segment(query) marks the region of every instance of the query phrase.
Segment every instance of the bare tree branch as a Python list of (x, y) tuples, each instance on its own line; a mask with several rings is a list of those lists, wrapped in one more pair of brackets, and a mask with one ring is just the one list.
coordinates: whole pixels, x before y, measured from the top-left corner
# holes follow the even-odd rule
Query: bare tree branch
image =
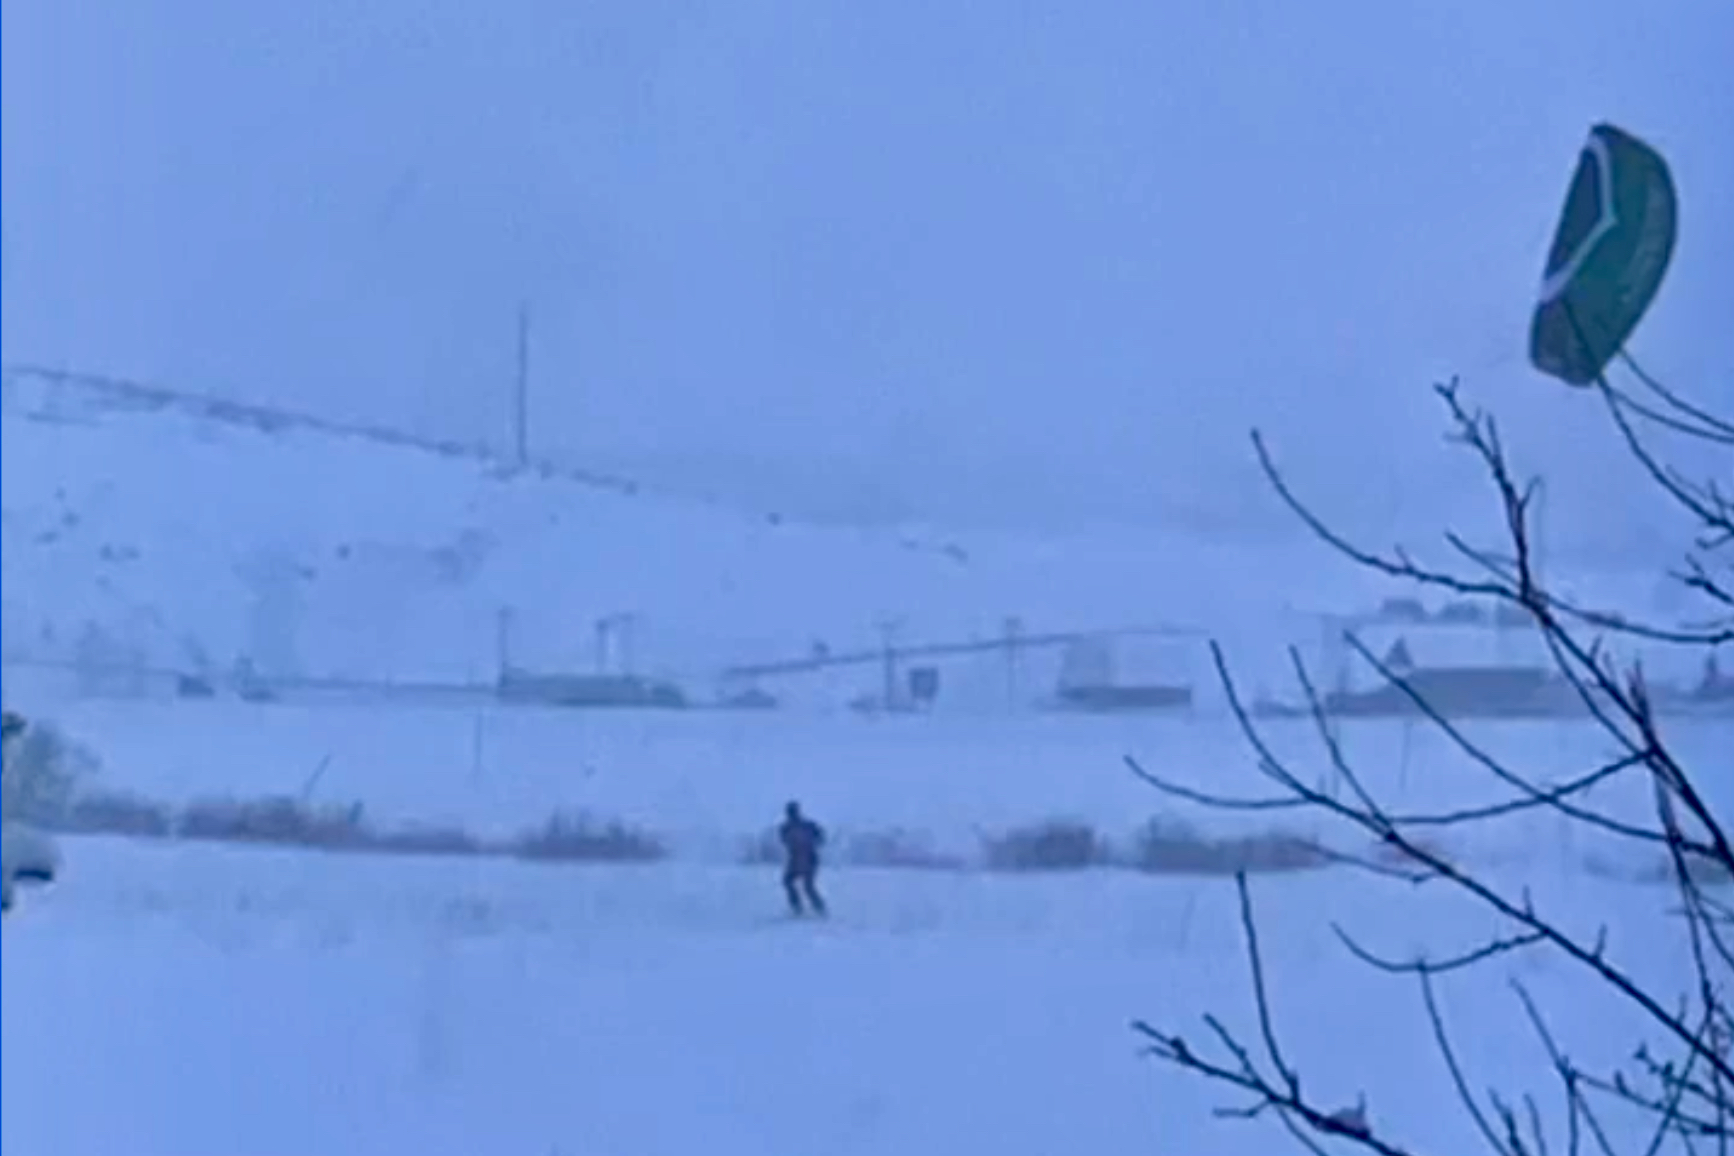
[[(1518, 609), (1533, 626), (1588, 724), (1608, 735), (1620, 752), (1599, 766), (1564, 778), (1515, 769), (1491, 753), (1350, 632), (1348, 645), (1463, 757), (1509, 791), (1509, 797), (1439, 813), (1406, 814), (1388, 809), (1354, 766), (1298, 651), (1290, 650), (1291, 663), (1324, 759), (1348, 796), (1313, 786), (1277, 757), (1245, 706), (1219, 647), (1212, 645), (1213, 664), (1237, 724), (1273, 794), (1250, 799), (1188, 788), (1126, 758), (1132, 773), (1166, 796), (1194, 805), (1236, 812), (1312, 812), (1340, 822), (1396, 853), (1404, 871), (1380, 871), (1416, 882), (1436, 880), (1498, 916), (1505, 930), (1449, 956), (1394, 959), (1376, 954), (1339, 925), (1332, 927), (1350, 957), (1378, 971), (1414, 977), (1456, 1097), (1490, 1150), (1503, 1156), (1549, 1156), (1549, 1136), (1543, 1111), (1533, 1094), (1494, 1089), (1478, 1097), (1446, 1029), (1436, 978), (1479, 970), (1517, 952), (1539, 952), (1572, 965), (1610, 1001), (1638, 1011), (1649, 1030), (1627, 1065), (1606, 1075), (1586, 1073), (1568, 1059), (1526, 987), (1511, 985), (1562, 1089), (1565, 1156), (1578, 1156), (1587, 1139), (1602, 1156), (1624, 1156), (1591, 1096), (1647, 1121), (1640, 1152), (1658, 1156), (1672, 1144), (1691, 1156), (1706, 1142), (1726, 1156), (1734, 1139), (1734, 1014), (1727, 1000), (1734, 978), (1734, 906), (1709, 893), (1710, 881), (1734, 882), (1734, 841), (1667, 742), (1643, 667), (1618, 663), (1606, 642), (1613, 637), (1710, 652), (1734, 639), (1734, 566), (1711, 558), (1734, 543), (1734, 505), (1715, 480), (1694, 482), (1655, 456), (1637, 423), (1714, 446), (1734, 446), (1734, 425), (1664, 388), (1627, 357), (1626, 363), (1658, 402), (1643, 402), (1600, 381), (1598, 389), (1627, 448), (1649, 480), (1700, 525), (1691, 552), (1668, 574), (1720, 616), (1689, 626), (1648, 623), (1573, 602), (1542, 582), (1534, 563), (1529, 522), (1538, 484), (1517, 482), (1494, 419), (1464, 405), (1456, 381), (1436, 388), (1450, 418), (1451, 440), (1474, 455), (1488, 474), (1503, 518), (1510, 553), (1495, 554), (1451, 533), (1444, 538), (1474, 576), (1419, 565), (1401, 546), (1383, 554), (1363, 549), (1337, 534), (1291, 490), (1259, 433), (1252, 434), (1257, 459), (1282, 502), (1322, 541), (1360, 567), (1426, 588)], [(1610, 958), (1605, 929), (1591, 942), (1567, 930), (1527, 895), (1511, 893), (1418, 839), (1419, 831), (1456, 829), (1526, 812), (1546, 812), (1663, 856), (1685, 928), (1683, 954), (1695, 980), (1675, 994), (1651, 986)], [(1223, 1060), (1201, 1056), (1176, 1035), (1138, 1024), (1156, 1057), (1250, 1096), (1251, 1104), (1222, 1112), (1239, 1119), (1275, 1115), (1299, 1142), (1316, 1153), (1328, 1137), (1374, 1153), (1410, 1152), (1376, 1133), (1362, 1110), (1329, 1113), (1308, 1101), (1277, 1032), (1247, 879), (1237, 883), (1264, 1061), (1260, 1063), (1215, 1017), (1204, 1017)], [(1626, 775), (1643, 776), (1653, 799), (1651, 821), (1605, 814), (1584, 802), (1591, 789)]]

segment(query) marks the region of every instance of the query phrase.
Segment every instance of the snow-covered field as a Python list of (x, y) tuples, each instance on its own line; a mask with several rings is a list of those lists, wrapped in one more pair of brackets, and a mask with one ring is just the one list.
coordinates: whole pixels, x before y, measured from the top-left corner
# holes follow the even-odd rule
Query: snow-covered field
[[(1001, 711), (868, 719), (840, 713), (582, 713), (457, 705), (123, 701), (73, 697), (8, 676), (7, 705), (54, 723), (103, 760), (93, 786), (167, 801), (308, 793), (315, 802), (363, 802), (371, 816), (496, 832), (580, 808), (670, 837), (675, 860), (636, 868), (333, 855), (88, 838), (68, 839), (64, 879), (26, 900), (4, 929), (0, 1148), (59, 1156), (683, 1155), (1265, 1153), (1287, 1145), (1273, 1130), (1211, 1120), (1216, 1094), (1140, 1061), (1128, 1019), (1192, 1026), (1206, 1008), (1245, 1028), (1251, 1011), (1230, 886), (1098, 869), (1059, 877), (826, 868), (833, 924), (786, 926), (773, 873), (732, 866), (740, 844), (796, 796), (836, 831), (904, 828), (961, 852), (989, 829), (1067, 816), (1118, 836), (1160, 812), (1227, 826), (1266, 818), (1187, 814), (1127, 772), (1128, 753), (1169, 779), (1228, 796), (1264, 794), (1242, 735), (1212, 702), (1193, 720), (1079, 718)], [(242, 429), (173, 412), (129, 413), (9, 387), (4, 432), (6, 652), (220, 670), (244, 655), (268, 673), (460, 681), (494, 676), (501, 610), (515, 616), (515, 657), (529, 665), (585, 667), (595, 618), (625, 610), (645, 615), (644, 664), (687, 672), (862, 636), (882, 614), (904, 615), (916, 637), (981, 636), (1015, 612), (1037, 629), (1194, 620), (1280, 668), (1284, 607), (1363, 606), (1377, 594), (1333, 558), (1150, 537), (978, 543), (805, 527), (304, 433)], [(1337, 919), (1391, 951), (1448, 950), (1491, 930), (1486, 918), (1431, 892), (1336, 871), (1257, 880), (1279, 1017), (1293, 1056), (1327, 1102), (1367, 1094), (1375, 1121), (1416, 1150), (1467, 1151), (1474, 1137), (1447, 1101), (1414, 989), (1350, 964), (1328, 928)], [(1608, 921), (1614, 955), (1640, 974), (1665, 976), (1686, 958), (1653, 893), (1584, 874), (1592, 848), (1547, 815), (1485, 827), (1464, 851), (1512, 887), (1525, 883), (1578, 927)], [(1483, 1085), (1541, 1071), (1502, 980), (1510, 969), (1538, 981), (1573, 1056), (1589, 1066), (1628, 1053), (1632, 1034), (1550, 965), (1519, 959), (1447, 989), (1461, 1051)], [(1340, 731), (1356, 770), (1395, 809), (1426, 812), (1501, 799), (1496, 787), (1426, 728), (1356, 723)], [(1545, 780), (1583, 773), (1611, 753), (1591, 727), (1506, 724), (1470, 728), (1493, 752)], [(1715, 794), (1730, 745), (1728, 723), (1675, 721), (1672, 738)], [(1268, 736), (1308, 782), (1334, 782), (1309, 726), (1282, 722)], [(1642, 793), (1608, 792), (1594, 801), (1614, 811), (1645, 806)]]
[[(827, 881), (838, 916), (829, 926), (781, 923), (774, 877), (740, 868), (567, 869), (481, 861), (389, 860), (71, 840), (67, 878), (5, 926), (3, 1149), (71, 1156), (393, 1156), (893, 1153), (902, 1156), (1164, 1153), (1241, 1156), (1288, 1149), (1274, 1126), (1212, 1120), (1221, 1095), (1142, 1060), (1127, 1021), (1140, 1016), (1205, 1037), (1198, 1015), (1211, 1009), (1240, 1031), (1253, 1029), (1231, 885), (1220, 881), (1160, 880), (1117, 874), (1029, 879), (838, 871)], [(1468, 1151), (1475, 1140), (1446, 1093), (1413, 985), (1351, 964), (1328, 930), (1334, 919), (1392, 953), (1461, 945), (1489, 924), (1443, 894), (1344, 874), (1261, 881), (1256, 886), (1279, 1026), (1292, 1057), (1321, 1099), (1347, 1104), (1364, 1091), (1375, 1122), (1417, 1150)], [(1503, 977), (1513, 973), (1534, 983), (1574, 1059), (1591, 1066), (1618, 1058), (1632, 1042), (1624, 1020), (1584, 994), (1558, 965), (1520, 959), (1443, 985), (1451, 1025), (1478, 1086), (1529, 1087), (1554, 1104)], [(1612, 956), (1644, 976), (1665, 977), (1684, 962), (1650, 892), (1536, 872), (1525, 878), (1576, 927), (1607, 920)]]
[[(103, 759), (97, 785), (168, 800), (313, 791), (318, 801), (361, 801), (384, 817), (504, 829), (571, 807), (645, 824), (695, 853), (639, 868), (331, 855), (98, 839), (68, 839), (63, 880), (27, 898), (4, 928), (0, 1148), (59, 1156), (687, 1155), (1175, 1153), (1256, 1156), (1289, 1146), (1274, 1128), (1212, 1119), (1219, 1094), (1143, 1061), (1127, 1021), (1137, 1016), (1203, 1034), (1201, 1011), (1252, 1028), (1232, 889), (1225, 881), (1093, 871), (1055, 877), (828, 869), (824, 882), (838, 917), (825, 926), (785, 925), (774, 873), (728, 865), (737, 837), (764, 828), (792, 795), (837, 829), (905, 827), (962, 848), (982, 829), (1072, 815), (1117, 834), (1172, 806), (1123, 768), (1128, 753), (1169, 778), (1226, 795), (1262, 793), (1246, 744), (1220, 711), (1191, 720), (1011, 716), (868, 719), (828, 714), (610, 714), (491, 708), (32, 699), (9, 682), (7, 703), (54, 722)], [(1444, 894), (1336, 871), (1256, 880), (1279, 1022), (1291, 1055), (1324, 1101), (1347, 1104), (1364, 1091), (1375, 1122), (1415, 1150), (1468, 1151), (1476, 1139), (1447, 1096), (1414, 986), (1352, 964), (1329, 929), (1334, 919), (1393, 953), (1460, 948), (1493, 928)], [(135, 509), (110, 524), (145, 526), (141, 559), (117, 550), (94, 572), (55, 542), (33, 543), (8, 417), (6, 590), (40, 590), (51, 607), (147, 606), (141, 621), (247, 619), (231, 581), (237, 550), (185, 496), (96, 491)], [(1451, 1026), (1479, 1086), (1523, 1087), (1557, 1103), (1504, 980), (1513, 973), (1534, 982), (1574, 1058), (1595, 1067), (1630, 1053), (1630, 1027), (1554, 964), (1520, 958), (1445, 985)], [(1639, 974), (1670, 979), (1687, 957), (1654, 892), (1582, 873), (1589, 848), (1544, 815), (1484, 830), (1471, 850), (1507, 886), (1526, 885), (1580, 929), (1605, 920), (1614, 957)], [(1495, 787), (1426, 728), (1354, 723), (1341, 731), (1354, 766), (1392, 806), (1417, 812), (1499, 799)], [(1583, 772), (1610, 753), (1589, 727), (1504, 724), (1471, 728), (1497, 752), (1546, 779)], [(1727, 722), (1670, 722), (1677, 748), (1713, 789), (1730, 747)], [(1269, 737), (1311, 782), (1331, 774), (1308, 727), (1284, 722)], [(686, 595), (717, 580), (695, 570), (666, 599), (698, 621), (717, 607)], [(820, 558), (846, 593), (851, 560), (804, 543), (790, 557)], [(500, 588), (454, 600), (454, 621), (478, 621)], [(301, 524), (317, 529), (349, 503), (336, 491)], [(779, 594), (755, 591), (756, 621), (770, 622)], [(150, 582), (136, 574), (160, 548), (172, 554)], [(224, 461), (270, 460), (267, 438)], [(567, 562), (531, 552), (519, 574)], [(957, 605), (980, 604), (979, 587), (957, 586)], [(1597, 801), (1616, 810), (1645, 802), (1615, 795)]]

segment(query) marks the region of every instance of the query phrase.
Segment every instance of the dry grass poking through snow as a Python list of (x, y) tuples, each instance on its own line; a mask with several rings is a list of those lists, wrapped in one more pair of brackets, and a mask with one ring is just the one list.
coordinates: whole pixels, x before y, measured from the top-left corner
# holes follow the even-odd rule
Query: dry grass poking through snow
[(66, 833), (263, 845), (367, 853), (418, 855), (491, 855), (552, 862), (649, 862), (669, 857), (666, 842), (646, 828), (581, 812), (557, 812), (539, 824), (504, 839), (490, 840), (455, 825), (405, 824), (383, 827), (370, 822), (361, 804), (317, 805), (293, 797), (277, 796), (253, 799), (217, 798), (197, 800), (179, 808), (121, 793), (93, 792), (81, 796), (45, 826)]
[[(491, 856), (560, 864), (647, 864), (675, 857), (675, 843), (657, 831), (625, 820), (581, 811), (562, 811), (514, 834), (492, 839), (455, 825), (375, 824), (360, 804), (317, 804), (293, 797), (201, 799), (179, 808), (118, 792), (86, 792), (74, 798), (49, 827), (68, 833), (295, 847), (334, 852), (442, 856)], [(1323, 869), (1354, 858), (1331, 850), (1306, 833), (1278, 829), (1236, 834), (1212, 834), (1170, 816), (1155, 817), (1124, 838), (1116, 838), (1079, 819), (1059, 817), (978, 833), (973, 852), (943, 845), (927, 834), (900, 827), (835, 831), (827, 859), (834, 866), (891, 870), (954, 871), (979, 870), (1015, 874), (1069, 872), (1108, 868), (1151, 874), (1213, 877)], [(742, 841), (735, 861), (743, 865), (779, 865), (784, 855), (773, 828)], [(1383, 862), (1378, 847), (1365, 855), (1372, 864)], [(1388, 870), (1415, 865), (1384, 863)]]
[(1224, 837), (1210, 836), (1183, 822), (1164, 818), (1151, 819), (1133, 840), (1128, 866), (1151, 873), (1230, 876), (1240, 873), (1286, 872), (1317, 869), (1332, 865), (1340, 859), (1309, 835), (1279, 830)]
[(981, 834), (983, 865), (990, 870), (1013, 872), (1073, 871), (1103, 867), (1116, 867), (1154, 874), (1178, 874), (1228, 877), (1240, 873), (1284, 872), (1324, 868), (1342, 860), (1306, 834), (1277, 830), (1226, 836), (1210, 835), (1182, 821), (1157, 816), (1122, 844), (1080, 820), (1062, 818)]
[(507, 851), (519, 858), (538, 861), (640, 863), (659, 861), (669, 856), (668, 845), (663, 839), (645, 829), (616, 820), (599, 818), (584, 812), (556, 812), (540, 827), (524, 833), (508, 844)]
[(1089, 824), (1071, 819), (1058, 818), (981, 835), (983, 864), (990, 870), (1022, 872), (1041, 871), (1072, 871), (1113, 864), (1115, 858), (1107, 841)]
[(93, 792), (74, 800), (56, 825), (59, 829), (71, 833), (109, 834), (136, 837), (167, 838), (175, 832), (176, 816), (170, 808), (136, 796), (117, 792)]

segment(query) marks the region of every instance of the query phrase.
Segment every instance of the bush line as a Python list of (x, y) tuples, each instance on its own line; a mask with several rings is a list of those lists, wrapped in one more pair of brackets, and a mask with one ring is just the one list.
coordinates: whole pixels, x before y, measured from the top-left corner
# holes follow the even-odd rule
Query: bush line
[[(375, 824), (360, 804), (315, 804), (293, 797), (205, 798), (177, 807), (129, 794), (101, 791), (81, 793), (47, 826), (62, 833), (402, 855), (498, 857), (550, 863), (654, 863), (674, 857), (670, 840), (642, 825), (581, 810), (558, 810), (537, 824), (501, 838), (488, 838), (454, 825)], [(827, 861), (848, 867), (955, 872), (969, 870), (1022, 874), (1116, 868), (1154, 874), (1226, 876), (1241, 872), (1287, 872), (1325, 868), (1344, 860), (1305, 834), (1281, 831), (1215, 837), (1171, 818), (1153, 818), (1129, 838), (1116, 841), (1080, 819), (1052, 818), (1028, 824), (977, 832), (974, 856), (943, 849), (929, 836), (901, 827), (840, 832), (833, 838)], [(773, 829), (743, 841), (735, 860), (742, 865), (776, 865), (783, 857)]]

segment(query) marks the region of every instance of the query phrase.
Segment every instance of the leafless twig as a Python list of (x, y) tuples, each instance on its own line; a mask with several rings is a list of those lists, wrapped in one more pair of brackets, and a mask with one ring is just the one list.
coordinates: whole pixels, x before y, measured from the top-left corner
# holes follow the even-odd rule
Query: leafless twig
[[(1376, 552), (1347, 541), (1295, 495), (1259, 434), (1252, 435), (1257, 457), (1278, 496), (1322, 541), (1361, 567), (1427, 588), (1516, 609), (1532, 624), (1587, 721), (1612, 739), (1619, 754), (1561, 781), (1514, 768), (1485, 749), (1460, 723), (1350, 634), (1348, 644), (1467, 760), (1503, 787), (1504, 796), (1479, 805), (1431, 813), (1403, 813), (1387, 807), (1354, 766), (1299, 653), (1290, 656), (1322, 753), (1347, 797), (1314, 786), (1276, 755), (1244, 704), (1219, 647), (1211, 653), (1231, 710), (1272, 794), (1237, 798), (1187, 786), (1126, 759), (1135, 776), (1172, 798), (1203, 807), (1240, 812), (1307, 811), (1338, 822), (1395, 852), (1403, 870), (1379, 872), (1449, 887), (1495, 915), (1506, 930), (1448, 956), (1399, 959), (1378, 954), (1340, 927), (1334, 929), (1349, 955), (1379, 972), (1413, 978), (1455, 1094), (1488, 1149), (1502, 1156), (1549, 1156), (1550, 1132), (1541, 1103), (1527, 1091), (1478, 1094), (1451, 1041), (1438, 988), (1442, 976), (1475, 972), (1515, 953), (1545, 953), (1590, 978), (1611, 1004), (1636, 1012), (1647, 1029), (1628, 1066), (1609, 1073), (1588, 1073), (1572, 1061), (1526, 986), (1512, 987), (1563, 1094), (1561, 1153), (1577, 1156), (1587, 1143), (1604, 1156), (1623, 1156), (1630, 1127), (1616, 1134), (1604, 1113), (1617, 1104), (1624, 1119), (1647, 1121), (1635, 1151), (1655, 1156), (1671, 1148), (1696, 1156), (1709, 1145), (1722, 1156), (1734, 1145), (1734, 1015), (1727, 998), (1734, 981), (1734, 906), (1709, 892), (1710, 880), (1734, 882), (1734, 847), (1723, 824), (1670, 747), (1643, 667), (1617, 662), (1607, 640), (1620, 638), (1707, 652), (1734, 640), (1734, 568), (1718, 553), (1734, 545), (1734, 505), (1716, 481), (1692, 481), (1657, 457), (1640, 426), (1688, 436), (1714, 446), (1734, 446), (1734, 425), (1665, 388), (1627, 361), (1657, 403), (1643, 402), (1599, 382), (1608, 412), (1644, 474), (1701, 528), (1673, 576), (1713, 614), (1696, 625), (1654, 623), (1569, 601), (1542, 581), (1534, 564), (1529, 521), (1536, 485), (1517, 481), (1494, 420), (1466, 405), (1456, 382), (1438, 387), (1456, 443), (1475, 456), (1487, 473), (1502, 512), (1509, 553), (1496, 554), (1449, 533), (1445, 540), (1473, 572), (1463, 574), (1421, 565), (1404, 549)], [(1682, 950), (1694, 977), (1687, 990), (1666, 993), (1613, 958), (1605, 929), (1590, 940), (1567, 930), (1554, 914), (1420, 840), (1421, 832), (1456, 829), (1537, 810), (1664, 856), (1685, 929)], [(1322, 1153), (1330, 1143), (1381, 1153), (1413, 1153), (1358, 1113), (1329, 1112), (1306, 1096), (1299, 1061), (1280, 1038), (1249, 887), (1242, 875), (1237, 883), (1262, 1059), (1211, 1015), (1208, 1051), (1143, 1022), (1136, 1026), (1158, 1059), (1244, 1094), (1248, 1103), (1222, 1112), (1238, 1118), (1276, 1117), (1306, 1149)], [(1648, 782), (1653, 803), (1649, 822), (1603, 813), (1583, 801), (1592, 788), (1631, 775)]]

